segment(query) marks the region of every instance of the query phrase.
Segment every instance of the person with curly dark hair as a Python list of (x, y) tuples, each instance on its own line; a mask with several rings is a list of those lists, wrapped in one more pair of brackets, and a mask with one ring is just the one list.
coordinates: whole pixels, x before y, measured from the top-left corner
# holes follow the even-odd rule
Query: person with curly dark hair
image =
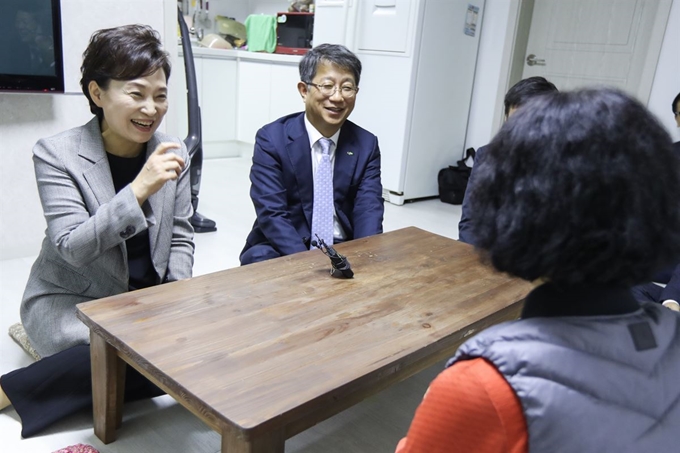
[[(537, 76), (521, 80), (511, 87), (506, 94), (504, 98), (504, 111), (506, 121), (520, 107), (525, 104), (531, 99), (546, 94), (553, 93), (558, 91), (555, 85), (543, 77)], [(475, 232), (472, 225), (474, 214), (473, 210), (470, 206), (467, 189), (463, 199), (461, 218), (459, 222), (459, 241), (475, 245)], [(473, 166), (468, 183), (468, 188), (473, 185), (479, 168), (484, 164), (487, 145), (479, 148), (476, 153)]]
[[(21, 305), (21, 319), (30, 342), (42, 359), (26, 368), (15, 370), (0, 377), (0, 409), (11, 404), (22, 419), (22, 437), (30, 437), (70, 414), (92, 405), (90, 369), (89, 329), (76, 318), (76, 304), (191, 277), (194, 251), (188, 157), (184, 142), (157, 131), (168, 110), (167, 83), (170, 73), (170, 58), (162, 48), (159, 34), (148, 25), (129, 25), (95, 31), (83, 56), (81, 86), (94, 116), (87, 124), (39, 141), (32, 150), (38, 190), (47, 224), (46, 235), (39, 255), (31, 269)], [(164, 393), (135, 370), (127, 368), (125, 398), (129, 400), (157, 396)]]
[(641, 104), (614, 88), (550, 94), (533, 100), (509, 119), (487, 148), (488, 165), (481, 167), (470, 193), (479, 252), (498, 270), (527, 280), (543, 282), (528, 295), (520, 319), (489, 328), (464, 343), (430, 387), (416, 413), (408, 434), (397, 448), (398, 453), (477, 452), (668, 452), (676, 450), (680, 421), (680, 315), (657, 304), (636, 302), (629, 287), (645, 281), (680, 254), (680, 164), (673, 154), (671, 141), (665, 130)]

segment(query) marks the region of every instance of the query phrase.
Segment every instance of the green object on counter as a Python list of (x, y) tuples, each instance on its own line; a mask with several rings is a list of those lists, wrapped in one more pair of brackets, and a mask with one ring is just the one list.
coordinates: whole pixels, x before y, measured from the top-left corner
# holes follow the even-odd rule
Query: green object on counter
[(276, 17), (272, 15), (251, 15), (247, 17), (245, 22), (247, 35), (247, 42), (248, 50), (252, 52), (264, 51), (271, 53), (275, 51), (277, 43), (276, 26)]
[(215, 22), (216, 30), (220, 35), (224, 36), (228, 35), (241, 40), (247, 41), (247, 37), (246, 28), (244, 24), (239, 22), (232, 18), (217, 15), (215, 18)]

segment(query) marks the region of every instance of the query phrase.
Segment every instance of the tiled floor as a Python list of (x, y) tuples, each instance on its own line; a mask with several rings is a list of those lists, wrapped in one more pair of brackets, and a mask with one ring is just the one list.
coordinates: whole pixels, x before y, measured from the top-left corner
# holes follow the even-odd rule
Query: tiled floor
[[(105, 446), (93, 435), (90, 413), (79, 414), (60, 423), (41, 435), (30, 439), (21, 439), (20, 419), (10, 407), (0, 412), (0, 452), (47, 453), (77, 443), (91, 444), (102, 452), (182, 452), (211, 453), (220, 451), (220, 436), (167, 396), (126, 405), (124, 423), (116, 442)], [(324, 453), (343, 452), (393, 452), (397, 442), (405, 433), (415, 410), (429, 382), (443, 367), (437, 365), (288, 440), (286, 444), (286, 452)], [(195, 275), (200, 275), (239, 265), (238, 256), (254, 219), (254, 211), (248, 195), (250, 158), (238, 158), (205, 160), (199, 211), (218, 222), (218, 232), (196, 235)], [(34, 256), (24, 258), (0, 261), (0, 375), (31, 363), (31, 359), (5, 334), (10, 325), (19, 321), (19, 303)], [(457, 238), (457, 224), (460, 217), (460, 207), (442, 203), (438, 200), (427, 200), (396, 206), (386, 203), (384, 230), (389, 231), (412, 225), (448, 237)]]

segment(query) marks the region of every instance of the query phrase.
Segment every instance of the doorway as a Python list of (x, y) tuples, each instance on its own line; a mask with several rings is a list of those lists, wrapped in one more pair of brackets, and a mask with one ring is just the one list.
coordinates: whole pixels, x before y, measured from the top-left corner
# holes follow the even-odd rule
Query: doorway
[(673, 0), (521, 0), (515, 41), (508, 80), (508, 88), (521, 79), (533, 76), (542, 76), (553, 82), (561, 91), (588, 86), (613, 86), (628, 92), (644, 104), (648, 101), (671, 6)]

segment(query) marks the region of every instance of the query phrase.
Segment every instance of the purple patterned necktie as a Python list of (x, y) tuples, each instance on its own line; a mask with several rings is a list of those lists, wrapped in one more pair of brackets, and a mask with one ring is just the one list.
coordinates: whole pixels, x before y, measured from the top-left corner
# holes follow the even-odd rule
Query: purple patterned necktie
[(334, 208), (333, 199), (333, 177), (330, 158), (330, 149), (333, 142), (327, 138), (321, 138), (318, 142), (322, 152), (322, 157), (317, 167), (314, 179), (314, 196), (312, 222), (312, 239), (316, 241), (316, 234), (329, 245), (333, 245), (333, 232), (334, 228), (333, 219)]

